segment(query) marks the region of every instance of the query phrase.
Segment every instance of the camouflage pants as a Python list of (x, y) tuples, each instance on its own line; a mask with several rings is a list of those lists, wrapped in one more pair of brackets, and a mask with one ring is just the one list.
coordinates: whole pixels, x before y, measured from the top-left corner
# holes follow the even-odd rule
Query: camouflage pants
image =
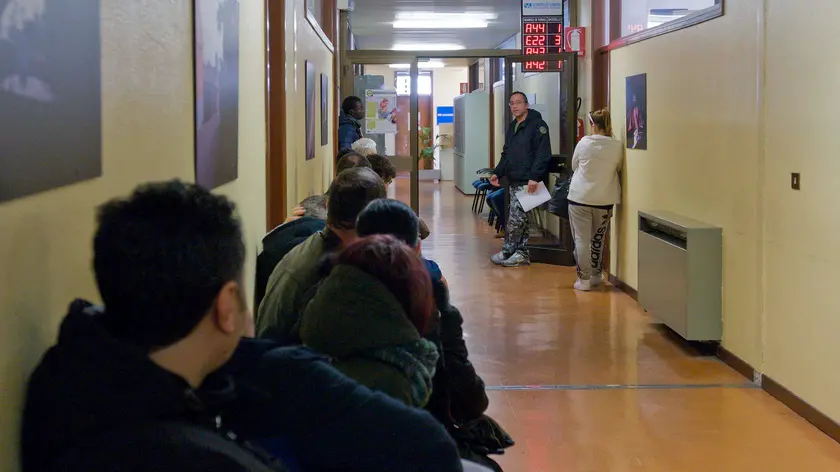
[(530, 255), (527, 246), (529, 235), (529, 224), (528, 215), (523, 209), (515, 194), (526, 187), (523, 186), (513, 186), (509, 188), (510, 196), (510, 201), (509, 210), (505, 233), (505, 240), (503, 248), (503, 253), (507, 255), (512, 255), (517, 252), (527, 257)]

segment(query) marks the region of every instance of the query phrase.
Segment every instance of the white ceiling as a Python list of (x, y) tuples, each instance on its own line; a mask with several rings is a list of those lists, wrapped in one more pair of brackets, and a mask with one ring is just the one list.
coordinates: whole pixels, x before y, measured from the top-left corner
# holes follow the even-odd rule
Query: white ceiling
[[(521, 0), (354, 0), (354, 9), (350, 14), (351, 29), (355, 37), (357, 49), (389, 50), (396, 43), (419, 44), (460, 44), (469, 49), (493, 49), (520, 30), (520, 14), (522, 5)], [(497, 18), (489, 21), (488, 28), (453, 29), (425, 29), (421, 30), (403, 29), (394, 29), (392, 24), (398, 12), (449, 13), (480, 12), (497, 14)]]

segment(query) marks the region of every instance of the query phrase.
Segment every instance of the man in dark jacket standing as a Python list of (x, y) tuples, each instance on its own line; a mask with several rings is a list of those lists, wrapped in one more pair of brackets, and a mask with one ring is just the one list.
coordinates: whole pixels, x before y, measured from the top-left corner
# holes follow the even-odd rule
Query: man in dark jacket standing
[(339, 150), (347, 149), (351, 149), (353, 143), (362, 138), (361, 125), (361, 120), (363, 120), (365, 115), (364, 103), (359, 97), (351, 96), (344, 99), (339, 119), (338, 132), (338, 138)]
[(57, 344), (46, 353), (29, 381), (22, 428), (22, 463), (24, 472), (157, 471), (271, 472), (288, 470), (265, 453), (241, 443), (216, 414), (237, 396), (232, 381), (206, 382), (207, 378), (228, 360), (252, 324), (242, 286), (245, 251), (240, 223), (231, 202), (198, 186), (174, 181), (141, 187), (130, 198), (107, 203), (100, 211), (98, 228), (94, 241), (94, 273), (106, 309), (98, 309), (83, 301), (74, 302), (62, 324)]
[(516, 196), (517, 192), (527, 189), (528, 193), (535, 194), (539, 182), (544, 180), (548, 172), (551, 159), (551, 147), (548, 126), (538, 111), (529, 109), (527, 96), (521, 92), (515, 92), (511, 95), (509, 105), (515, 119), (510, 124), (506, 133), (506, 138), (500, 161), (491, 178), (491, 183), (498, 187), (501, 178), (507, 177), (509, 184), (509, 197), (510, 201), (504, 245), (502, 251), (492, 256), (491, 260), (494, 264), (509, 267), (517, 267), (530, 264), (530, 256), (527, 247), (529, 232), (528, 218)]

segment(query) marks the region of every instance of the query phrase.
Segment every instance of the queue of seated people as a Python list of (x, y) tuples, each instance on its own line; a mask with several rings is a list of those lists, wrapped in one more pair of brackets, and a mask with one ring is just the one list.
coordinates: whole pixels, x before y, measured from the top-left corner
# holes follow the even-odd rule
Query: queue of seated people
[(337, 175), (325, 196), (306, 198), (287, 222), (267, 234), (257, 262), (256, 289), (258, 312), (256, 324), (248, 309), (243, 287), (245, 254), (242, 229), (233, 203), (196, 185), (173, 181), (140, 185), (129, 197), (108, 202), (99, 209), (93, 265), (103, 307), (81, 299), (72, 302), (60, 328), (57, 343), (45, 354), (29, 381), (22, 427), (21, 443), (23, 472), (115, 470), (124, 471), (229, 471), (346, 472), (502, 470), (488, 455), (502, 452), (514, 442), (485, 412), (488, 405), (484, 384), (469, 361), (462, 330), (463, 317), (449, 301), (449, 286), (436, 263), (422, 257), (420, 241), (429, 231), (409, 206), (386, 198), (386, 183), (397, 174), (388, 160), (365, 157), (351, 151), (340, 156)]

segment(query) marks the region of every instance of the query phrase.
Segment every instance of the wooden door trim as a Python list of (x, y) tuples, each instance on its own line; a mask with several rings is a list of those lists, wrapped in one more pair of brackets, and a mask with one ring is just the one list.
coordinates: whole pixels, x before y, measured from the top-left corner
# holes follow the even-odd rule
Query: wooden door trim
[(332, 34), (336, 47), (333, 53), (332, 84), (333, 101), (333, 117), (332, 115), (333, 127), (332, 137), (333, 143), (333, 163), (335, 157), (338, 153), (338, 121), (340, 102), (340, 82), (339, 73), (341, 57), (341, 50), (348, 47), (341, 42), (340, 25), (340, 12), (336, 5), (336, 1), (330, 2), (332, 6), (334, 17), (332, 24), (333, 29)]
[[(266, 81), (265, 86), (266, 120), (266, 231), (270, 230), (283, 222), (286, 217), (287, 167), (286, 144), (285, 41), (285, 2), (265, 0), (266, 30)], [(272, 30), (267, 25), (276, 25)], [(269, 67), (272, 63), (276, 67)]]

